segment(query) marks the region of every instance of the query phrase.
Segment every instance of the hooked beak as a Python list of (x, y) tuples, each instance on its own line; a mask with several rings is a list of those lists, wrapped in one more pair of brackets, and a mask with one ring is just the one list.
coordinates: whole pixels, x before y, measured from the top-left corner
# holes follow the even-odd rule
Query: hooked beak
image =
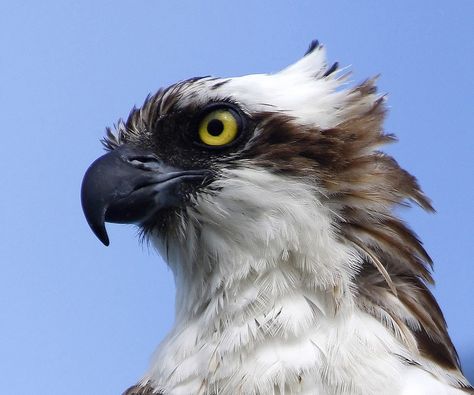
[(87, 221), (93, 232), (105, 246), (109, 246), (109, 240), (105, 226), (105, 222), (129, 224), (142, 224), (151, 218), (162, 209), (177, 207), (183, 202), (184, 195), (181, 186), (184, 182), (201, 181), (210, 173), (206, 170), (182, 170), (166, 165), (152, 153), (143, 149), (127, 145), (123, 145), (118, 148), (100, 157), (92, 163), (86, 172), (82, 183), (81, 194), (82, 207)]

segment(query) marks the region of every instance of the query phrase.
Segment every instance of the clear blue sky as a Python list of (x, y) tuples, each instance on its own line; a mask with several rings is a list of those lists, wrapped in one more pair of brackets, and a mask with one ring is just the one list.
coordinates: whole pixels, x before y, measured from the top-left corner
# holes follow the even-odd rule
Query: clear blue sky
[(416, 208), (402, 213), (424, 241), (435, 262), (436, 294), (445, 312), (451, 333), (470, 376), (474, 379), (474, 239), (473, 235), (474, 169), (474, 43), (474, 1), (276, 1), (206, 2), (188, 1), (17, 1), (0, 2), (0, 162), (1, 166), (0, 197), (0, 387), (10, 395), (22, 394), (49, 395), (119, 394), (145, 371), (151, 353), (172, 324), (174, 299), (173, 278), (159, 257), (138, 242), (133, 226), (108, 226), (112, 245), (105, 249), (90, 231), (82, 215), (79, 198), (80, 183), (86, 167), (102, 152), (99, 140), (106, 126), (127, 115), (133, 104), (140, 104), (148, 93), (181, 79), (202, 75), (226, 76), (275, 71), (299, 59), (312, 39), (317, 38), (327, 46), (329, 60), (352, 66), (354, 82), (381, 73), (380, 90), (389, 93), (390, 114), (385, 128), (397, 134), (401, 142), (389, 148), (402, 165), (414, 173), (433, 200), (439, 214), (429, 215)]

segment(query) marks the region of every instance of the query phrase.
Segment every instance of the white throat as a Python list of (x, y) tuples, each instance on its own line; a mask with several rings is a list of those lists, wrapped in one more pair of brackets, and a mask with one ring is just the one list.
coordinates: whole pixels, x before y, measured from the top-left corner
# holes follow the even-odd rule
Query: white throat
[(357, 308), (354, 302), (353, 278), (360, 266), (360, 255), (337, 238), (333, 213), (318, 200), (320, 192), (308, 183), (272, 175), (265, 170), (226, 170), (224, 178), (213, 185), (213, 191), (197, 197), (195, 207), (188, 211), (177, 236), (155, 242), (175, 274), (177, 293), (175, 326), (157, 350), (150, 369), (144, 378), (166, 394), (291, 394), (296, 393), (319, 394), (398, 394), (401, 386), (397, 382), (403, 367), (398, 356), (406, 355), (407, 351), (380, 322)]

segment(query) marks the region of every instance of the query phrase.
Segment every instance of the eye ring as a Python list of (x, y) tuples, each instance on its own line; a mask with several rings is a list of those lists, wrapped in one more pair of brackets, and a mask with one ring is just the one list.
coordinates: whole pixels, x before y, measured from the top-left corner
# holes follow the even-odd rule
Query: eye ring
[(198, 116), (196, 124), (196, 136), (195, 143), (198, 145), (207, 149), (218, 149), (227, 148), (235, 144), (241, 137), (244, 125), (244, 118), (239, 109), (226, 103), (213, 103), (205, 108)]

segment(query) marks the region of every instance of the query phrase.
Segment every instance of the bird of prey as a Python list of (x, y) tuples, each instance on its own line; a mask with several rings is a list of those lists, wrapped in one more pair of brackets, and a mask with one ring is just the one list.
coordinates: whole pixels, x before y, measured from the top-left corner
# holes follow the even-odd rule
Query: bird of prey
[(133, 108), (126, 122), (120, 121), (102, 140), (108, 152), (92, 164), (84, 176), (81, 195), (84, 213), (92, 230), (105, 245), (110, 244), (104, 222), (137, 224), (144, 238), (154, 245), (174, 273), (176, 284), (176, 317), (174, 327), (155, 352), (149, 368), (137, 385), (126, 391), (128, 395), (236, 394), (403, 395), (466, 394), (474, 391), (462, 373), (455, 347), (449, 337), (443, 315), (428, 286), (433, 282), (430, 272), (432, 261), (414, 232), (398, 217), (394, 209), (412, 202), (428, 211), (434, 210), (413, 176), (379, 148), (396, 138), (382, 129), (386, 112), (385, 97), (377, 93), (375, 78), (351, 87), (346, 71), (326, 63), (325, 49), (315, 41), (299, 61), (274, 74), (259, 74), (230, 78), (202, 77), (181, 81), (148, 97), (140, 108)]

